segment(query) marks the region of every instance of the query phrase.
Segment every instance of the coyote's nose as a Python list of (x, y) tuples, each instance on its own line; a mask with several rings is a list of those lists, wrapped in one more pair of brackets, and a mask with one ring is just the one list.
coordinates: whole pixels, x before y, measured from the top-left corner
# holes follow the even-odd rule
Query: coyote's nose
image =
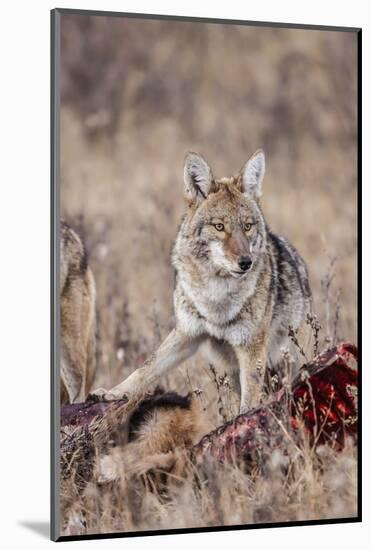
[(251, 267), (252, 263), (252, 261), (250, 257), (246, 256), (241, 256), (238, 261), (238, 264), (240, 268), (242, 271), (246, 271)]

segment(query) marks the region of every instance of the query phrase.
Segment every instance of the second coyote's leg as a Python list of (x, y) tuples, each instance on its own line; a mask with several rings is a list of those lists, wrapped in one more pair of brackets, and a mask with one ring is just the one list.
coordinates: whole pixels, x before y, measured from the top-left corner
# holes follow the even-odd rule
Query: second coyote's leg
[(105, 400), (110, 400), (119, 399), (125, 397), (130, 401), (142, 396), (148, 387), (152, 385), (164, 374), (194, 354), (202, 340), (201, 337), (191, 339), (183, 334), (179, 330), (173, 329), (157, 350), (145, 363), (121, 383), (109, 390), (101, 388), (93, 391), (91, 394)]
[(83, 350), (81, 346), (71, 347), (69, 350), (62, 342), (61, 351), (61, 382), (63, 390), (62, 393), (64, 397), (61, 402), (72, 403), (84, 401), (85, 397), (85, 377), (86, 373), (84, 368), (86, 364), (86, 358)]

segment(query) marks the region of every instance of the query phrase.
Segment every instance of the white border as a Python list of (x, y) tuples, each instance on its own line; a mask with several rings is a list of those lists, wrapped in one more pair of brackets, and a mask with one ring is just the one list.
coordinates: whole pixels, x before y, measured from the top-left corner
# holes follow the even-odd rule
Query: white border
[[(363, 98), (371, 97), (369, 52), (370, 48), (369, 17), (366, 2), (355, 0), (350, 3), (312, 1), (307, 3), (290, 1), (238, 2), (231, 0), (225, 3), (188, 1), (112, 1), (49, 2), (40, 0), (36, 2), (19, 1), (2, 6), (0, 59), (1, 75), (1, 168), (0, 203), (1, 267), (0, 303), (2, 344), (1, 367), (6, 379), (2, 382), (1, 467), (2, 541), (5, 548), (26, 545), (30, 549), (53, 543), (25, 524), (38, 522), (44, 531), (49, 518), (49, 196), (49, 10), (58, 7), (166, 14), (311, 24), (363, 27)], [(370, 407), (367, 398), (370, 389), (367, 369), (368, 345), (364, 340), (364, 412), (363, 417), (364, 439), (364, 524), (319, 526), (171, 536), (67, 543), (80, 548), (108, 545), (135, 548), (170, 548), (175, 544), (183, 548), (190, 545), (243, 545), (308, 549), (336, 546), (338, 550), (354, 545), (364, 548), (363, 540), (370, 540), (368, 498), (371, 484), (367, 468), (370, 458), (369, 417)], [(370, 174), (368, 156), (364, 153), (363, 193), (364, 215), (363, 243), (370, 227), (368, 214)], [(363, 326), (367, 328), (371, 309), (370, 292), (365, 284), (363, 302)], [(369, 144), (369, 109), (367, 99), (364, 103), (364, 144)], [(369, 264), (369, 256), (364, 245), (364, 272)]]

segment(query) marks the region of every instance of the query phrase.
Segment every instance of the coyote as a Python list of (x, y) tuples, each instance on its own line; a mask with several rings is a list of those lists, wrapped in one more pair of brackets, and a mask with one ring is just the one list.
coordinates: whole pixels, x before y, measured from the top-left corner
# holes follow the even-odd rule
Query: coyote
[(95, 285), (93, 275), (87, 263), (87, 258), (83, 243), (77, 233), (62, 220), (60, 226), (61, 235), (60, 244), (60, 293), (61, 341), (61, 403), (84, 401), (92, 383), (95, 372)]
[(172, 260), (176, 276), (174, 299), (176, 326), (151, 358), (122, 382), (110, 390), (99, 389), (94, 392), (96, 398), (105, 400), (121, 398), (135, 399), (167, 372), (194, 354), (201, 344), (206, 344), (214, 360), (239, 372), (240, 412), (245, 412), (260, 402), (266, 365), (278, 363), (282, 346), (287, 344), (289, 327), (299, 331), (311, 306), (311, 297), (306, 266), (296, 250), (288, 241), (272, 232), (266, 223), (259, 202), (265, 170), (265, 157), (262, 150), (258, 150), (235, 176), (215, 179), (208, 164), (199, 154), (191, 152), (186, 156), (184, 166), (184, 187), (188, 208), (179, 229), (172, 253)]

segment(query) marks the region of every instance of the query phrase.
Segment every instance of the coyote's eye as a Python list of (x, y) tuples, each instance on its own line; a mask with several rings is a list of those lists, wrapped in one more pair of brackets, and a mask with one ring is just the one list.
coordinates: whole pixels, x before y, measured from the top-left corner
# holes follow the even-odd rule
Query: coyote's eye
[(244, 229), (247, 233), (248, 232), (250, 231), (252, 227), (252, 223), (248, 223), (244, 224)]
[(218, 223), (214, 225), (218, 232), (219, 231), (223, 231), (224, 229), (224, 225), (222, 223)]

